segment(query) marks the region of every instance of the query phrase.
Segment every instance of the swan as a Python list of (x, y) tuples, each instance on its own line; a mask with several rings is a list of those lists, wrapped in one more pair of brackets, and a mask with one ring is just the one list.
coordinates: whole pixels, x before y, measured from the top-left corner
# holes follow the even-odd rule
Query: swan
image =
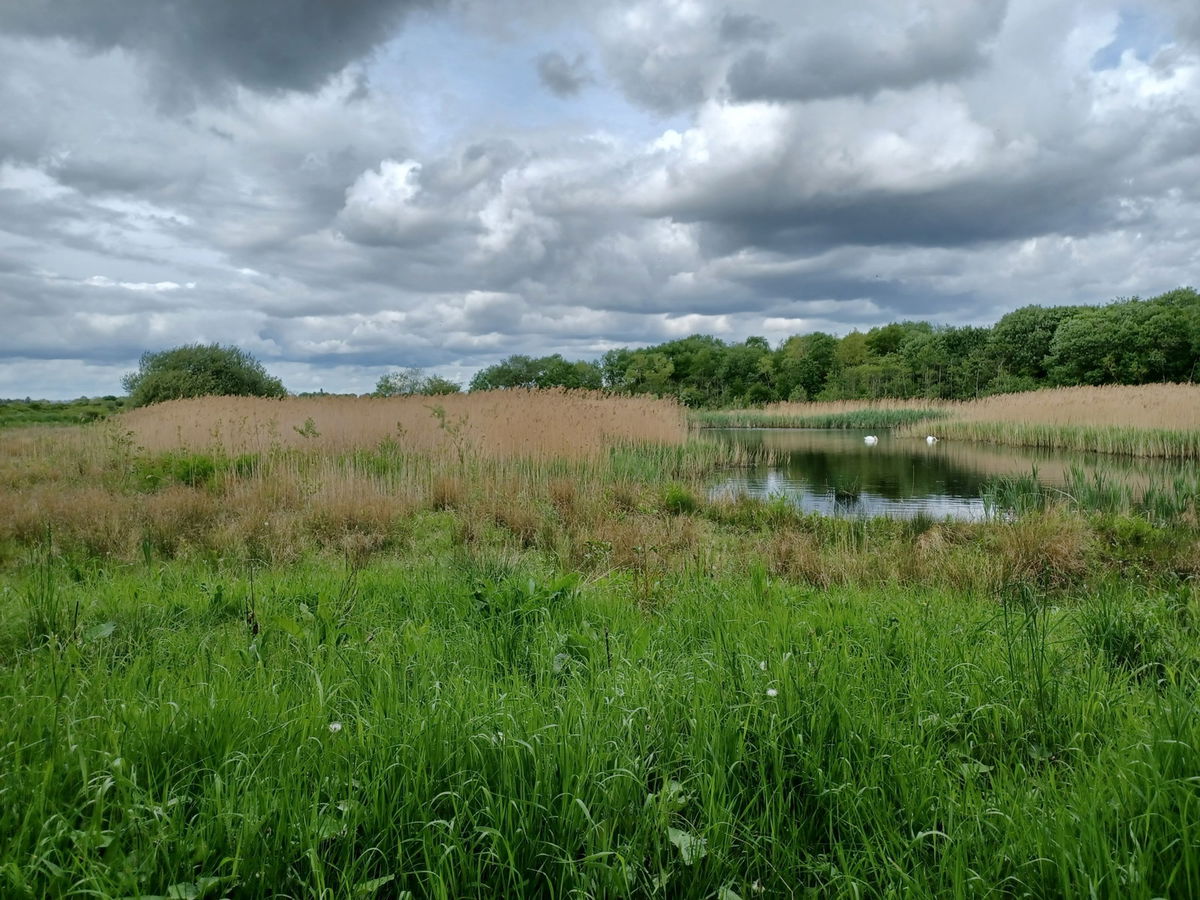
[(874, 435), (868, 435), (864, 437), (864, 443), (867, 445), (872, 446), (878, 443), (878, 437)]
[(932, 435), (928, 435), (925, 439), (927, 444), (932, 445), (938, 442), (938, 438)]

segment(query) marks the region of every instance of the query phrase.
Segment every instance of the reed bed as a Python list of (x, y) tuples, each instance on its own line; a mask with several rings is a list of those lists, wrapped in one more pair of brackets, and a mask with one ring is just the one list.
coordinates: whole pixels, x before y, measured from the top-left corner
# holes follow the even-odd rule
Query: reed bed
[(693, 415), (700, 424), (756, 427), (895, 428), (899, 437), (923, 437), (932, 430), (939, 438), (1045, 449), (1083, 451), (1148, 458), (1200, 459), (1200, 384), (1149, 384), (1136, 386), (1068, 387), (994, 396), (968, 401), (931, 401), (918, 399), (769, 405), (761, 410), (733, 410)]
[(887, 398), (887, 399), (798, 402), (784, 402), (768, 404), (761, 408), (762, 412), (775, 415), (800, 417), (834, 415), (879, 410), (901, 410), (922, 411), (952, 406), (950, 402), (932, 400), (921, 398)]
[(234, 397), (211, 397), (173, 401), (131, 411), (117, 418), (118, 427), (129, 432), (134, 443), (147, 450), (217, 450), (231, 454), (302, 448), (334, 452), (374, 446), (387, 439), (407, 450), (495, 456), (593, 456), (621, 442), (682, 444), (688, 433), (682, 409), (674, 401), (645, 397), (611, 396), (596, 392), (507, 390), (435, 397), (314, 397), (274, 399)]
[(1200, 458), (1200, 429), (1184, 430), (1114, 426), (1093, 426), (950, 420), (938, 424), (936, 431), (940, 438), (1027, 447), (1046, 450), (1083, 451), (1125, 456), (1181, 460)]
[(1200, 429), (1200, 384), (1147, 384), (1134, 386), (1068, 387), (994, 396), (947, 405), (956, 422), (995, 422), (1078, 427), (1111, 427), (1192, 431)]
[(794, 413), (762, 409), (729, 410), (694, 412), (689, 417), (691, 422), (703, 428), (809, 428), (832, 429), (890, 429), (943, 418), (948, 414), (944, 410), (929, 408), (894, 408), (872, 407), (855, 410), (817, 413)]
[(920, 398), (773, 404), (761, 408), (763, 414), (798, 417), (810, 417), (878, 410), (941, 411), (959, 422), (1005, 422), (1067, 426), (1113, 426), (1137, 428), (1189, 430), (1200, 429), (1200, 385), (1159, 383), (1131, 386), (1124, 385), (1065, 387), (990, 396), (968, 401), (940, 401)]
[(1050, 509), (1067, 509), (1091, 513), (1134, 515), (1163, 527), (1200, 524), (1200, 474), (1193, 472), (1168, 477), (1149, 475), (1137, 481), (1125, 475), (1073, 467), (1056, 483), (1048, 483), (1038, 468), (1034, 467), (1030, 472), (996, 477), (990, 480), (983, 490), (984, 503), (996, 514), (1019, 516), (1031, 512), (1043, 512)]
[[(1056, 450), (1075, 450), (1127, 456), (1172, 459), (1200, 459), (1200, 385), (1150, 384), (1135, 386), (1072, 387), (983, 398), (951, 406), (951, 418), (937, 424), (939, 437)], [(910, 426), (900, 430), (901, 435), (916, 435), (916, 430)]]

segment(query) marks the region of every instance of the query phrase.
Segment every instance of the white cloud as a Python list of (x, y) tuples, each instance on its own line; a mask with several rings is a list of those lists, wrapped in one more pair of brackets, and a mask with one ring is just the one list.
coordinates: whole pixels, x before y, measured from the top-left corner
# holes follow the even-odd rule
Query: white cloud
[[(27, 358), (74, 360), (63, 372), (134, 363), (140, 351), (198, 339), (239, 343), (307, 386), (372, 385), (371, 368), (413, 364), (461, 374), (513, 352), (595, 355), (614, 346), (707, 332), (730, 338), (812, 328), (841, 331), (910, 316), (950, 322), (986, 321), (1024, 303), (1088, 302), (1173, 288), (1200, 264), (1200, 21), (1185, 3), (1147, 0), (1145, 34), (1130, 35), (1131, 7), (1116, 0), (852, 1), (834, 6), (773, 0), (604, 0), (588, 4), (461, 0), (422, 19), (421, 48), (400, 33), (377, 54), (328, 55), (290, 71), (247, 73), (254, 56), (232, 48), (187, 85), (183, 67), (168, 78), (191, 102), (165, 107), (151, 79), (174, 35), (169, 14), (154, 16), (158, 44), (144, 36), (98, 52), (82, 52), (74, 18), (67, 39), (0, 36), (0, 315), (0, 386)], [(545, 72), (568, 95), (577, 75), (588, 83), (567, 102), (547, 92), (532, 61), (554, 59)], [(820, 48), (844, 48), (822, 73)], [(349, 23), (356, 48), (380, 43), (352, 29)], [(444, 71), (428, 65), (434, 53), (449, 61)]]

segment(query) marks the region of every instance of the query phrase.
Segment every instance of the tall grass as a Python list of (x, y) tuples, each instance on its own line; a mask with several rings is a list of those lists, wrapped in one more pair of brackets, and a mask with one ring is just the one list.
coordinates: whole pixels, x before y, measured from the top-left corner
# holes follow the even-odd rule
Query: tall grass
[(86, 639), (6, 650), (0, 681), (7, 708), (0, 782), (0, 880), (5, 896), (569, 896), (676, 896), (905, 895), (1188, 896), (1200, 889), (1200, 833), (1195, 820), (1195, 644), (1162, 640), (1163, 622), (1195, 627), (1193, 606), (1158, 600), (1131, 615), (1127, 589), (1109, 588), (1078, 611), (1054, 611), (1030, 590), (992, 599), (922, 589), (799, 591), (761, 571), (717, 579), (674, 570), (657, 587), (654, 608), (640, 606), (635, 575), (583, 582), (534, 560), (447, 550), (349, 569), (316, 561), (256, 574), (178, 564), (121, 572), (78, 585), (60, 570), (63, 592), (83, 599)]
[(693, 412), (689, 417), (691, 421), (704, 428), (811, 428), (834, 429), (886, 429), (944, 418), (947, 414), (940, 409), (900, 408), (893, 409), (872, 407), (857, 410), (817, 413), (794, 413), (775, 411), (770, 409), (756, 410), (751, 409)]
[(1034, 423), (947, 420), (938, 424), (937, 431), (940, 438), (1002, 444), (1050, 450), (1086, 451), (1117, 455), (1171, 459), (1200, 459), (1200, 429), (1188, 430), (1131, 427), (1110, 425), (1069, 425)]
[(1143, 484), (1136, 486), (1127, 479), (1098, 470), (1086, 471), (1078, 467), (1072, 467), (1061, 485), (1050, 485), (1040, 479), (1036, 467), (1027, 475), (994, 477), (985, 486), (983, 493), (985, 503), (992, 511), (1020, 515), (1064, 506), (1077, 511), (1137, 515), (1149, 521), (1165, 526), (1200, 523), (1200, 474), (1147, 478)]
[(1069, 387), (994, 396), (948, 405), (956, 420), (972, 422), (999, 422), (1064, 426), (1107, 426), (1148, 429), (1200, 430), (1200, 384), (1147, 384), (1135, 386)]
[[(1083, 503), (1044, 498), (1021, 514), (978, 523), (827, 519), (804, 515), (783, 501), (709, 500), (703, 486), (714, 466), (751, 462), (711, 444), (637, 446), (609, 435), (585, 453), (503, 452), (437, 440), (428, 450), (395, 436), (345, 446), (308, 436), (247, 452), (236, 442), (151, 452), (120, 427), (68, 436), (0, 434), (0, 897), (531, 897), (980, 896), (1191, 896), (1200, 892), (1195, 696), (1200, 684), (1200, 536), (1190, 482), (1161, 487), (1157, 518), (1098, 483)], [(598, 433), (583, 420), (564, 444)]]
[(613, 397), (594, 392), (507, 390), (435, 397), (292, 397), (278, 400), (236, 397), (212, 397), (167, 402), (124, 413), (116, 421), (137, 445), (148, 450), (219, 450), (232, 454), (282, 449), (351, 450), (390, 440), (409, 451), (448, 451), (462, 457), (469, 455), (512, 456), (594, 456), (621, 442), (679, 444), (687, 438), (683, 409), (672, 401), (646, 397)]

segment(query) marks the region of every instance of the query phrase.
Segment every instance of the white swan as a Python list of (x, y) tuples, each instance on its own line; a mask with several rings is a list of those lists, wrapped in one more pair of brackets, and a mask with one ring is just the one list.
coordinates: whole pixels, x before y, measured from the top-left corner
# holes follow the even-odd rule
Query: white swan
[(878, 444), (878, 437), (874, 435), (868, 435), (864, 437), (864, 444), (871, 446)]
[(932, 445), (938, 442), (938, 438), (932, 435), (928, 435), (925, 440), (928, 445)]

